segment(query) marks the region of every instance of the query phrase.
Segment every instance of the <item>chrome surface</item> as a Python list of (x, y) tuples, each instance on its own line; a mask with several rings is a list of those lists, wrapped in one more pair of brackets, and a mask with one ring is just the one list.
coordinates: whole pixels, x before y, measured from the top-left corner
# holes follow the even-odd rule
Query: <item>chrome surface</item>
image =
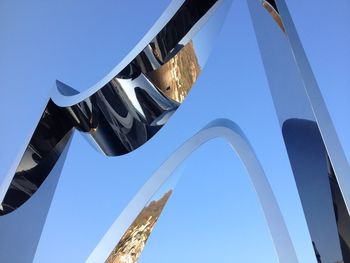
[(171, 189), (165, 193), (158, 199), (152, 199), (142, 210), (124, 234), (105, 262), (108, 263), (117, 263), (121, 262), (136, 263), (140, 256), (145, 246), (147, 241), (159, 218), (172, 193)]
[[(68, 253), (63, 259), (70, 259), (67, 248), (60, 250), (57, 245), (66, 244), (76, 249), (73, 254), (82, 259), (90, 255), (87, 262), (112, 262), (126, 256), (133, 261), (137, 260), (174, 187), (168, 188), (167, 184), (173, 172), (193, 151), (213, 138), (225, 138), (237, 153), (246, 169), (254, 187), (263, 210), (280, 262), (298, 262), (295, 250), (277, 201), (278, 189), (274, 193), (260, 163), (248, 141), (239, 127), (230, 121), (221, 119), (213, 122), (187, 141), (170, 156), (135, 196), (121, 214), (114, 206), (119, 201), (115, 185), (120, 184), (124, 187), (120, 180), (89, 180), (81, 174), (72, 199), (80, 192), (83, 201), (68, 204), (66, 194), (71, 185), (65, 181), (58, 197), (53, 204), (51, 218), (45, 222), (73, 132), (76, 128), (99, 152), (109, 156), (122, 155), (133, 151), (144, 144), (164, 126), (185, 99), (203, 67), (202, 47), (211, 44), (212, 38), (196, 42), (195, 38), (216, 10), (225, 0), (218, 1), (182, 0), (173, 2), (155, 25), (125, 59), (104, 78), (95, 85), (80, 93), (59, 80), (24, 153), (15, 162), (17, 169), (0, 184), (0, 225), (3, 230), (0, 236), (1, 251), (0, 261), (13, 262), (43, 262), (45, 248), (58, 248), (54, 255)], [(299, 216), (306, 219), (309, 233), (304, 229), (304, 240), (310, 243), (309, 252), (316, 262), (348, 262), (350, 258), (350, 219), (349, 215), (350, 181), (350, 170), (316, 81), (284, 0), (247, 0), (275, 108), (299, 195), (295, 194), (294, 204), (299, 205), (299, 196), (304, 210)], [(225, 115), (241, 122), (240, 114), (233, 114), (234, 108), (230, 99), (207, 103), (204, 110), (198, 102), (196, 110), (202, 112), (193, 123), (199, 123)], [(130, 159), (141, 156), (144, 162), (155, 162), (154, 153), (158, 146), (153, 146), (139, 155), (135, 151)], [(101, 236), (86, 234), (89, 244), (80, 244), (81, 233), (87, 233), (96, 222), (101, 223), (97, 231)], [(159, 200), (158, 190), (162, 187), (166, 190), (155, 214), (148, 216), (148, 209)], [(68, 220), (60, 225), (56, 216), (67, 213), (67, 206), (77, 211), (77, 215), (67, 216)], [(130, 176), (130, 166), (122, 166), (123, 162), (116, 162), (118, 167), (112, 167), (124, 176)], [(93, 216), (97, 207), (111, 197), (109, 203), (113, 208), (104, 209), (98, 217)], [(282, 181), (288, 181), (289, 164), (285, 164), (278, 187), (284, 188)], [(89, 193), (98, 183), (100, 196)], [(49, 231), (61, 231), (65, 227), (66, 236), (56, 235)], [(84, 219), (85, 225), (80, 232), (75, 229)], [(135, 174), (150, 175), (141, 168)], [(177, 147), (180, 135), (169, 148)], [(184, 122), (191, 122), (191, 109)], [(287, 219), (293, 221), (297, 216), (287, 214)], [(187, 127), (179, 125), (174, 128), (183, 127), (185, 137), (189, 136), (185, 131)], [(278, 201), (289, 203), (282, 199), (294, 198), (286, 195)], [(160, 141), (165, 145), (171, 139), (167, 138)], [(262, 139), (262, 135), (253, 132), (253, 136)], [(254, 144), (258, 154), (261, 146)], [(47, 233), (41, 233), (48, 224)], [(211, 98), (212, 90), (205, 95)], [(88, 199), (88, 207), (82, 205)], [(87, 213), (83, 215), (83, 211), (92, 209)], [(37, 248), (40, 239), (42, 247)], [(108, 194), (106, 184), (110, 184)], [(57, 242), (57, 236), (63, 238)], [(113, 221), (113, 225), (105, 232)]]
[(326, 105), (323, 98), (316, 79), (314, 75), (300, 40), (286, 4), (284, 0), (278, 0), (277, 3), (281, 17), (285, 26), (287, 36), (298, 70), (303, 82), (303, 86), (321, 134), (331, 162), (334, 169), (335, 175), (339, 184), (339, 188), (343, 196), (348, 213), (350, 213), (350, 167), (339, 139)]
[[(71, 129), (76, 128), (86, 136), (98, 150), (109, 156), (123, 155), (136, 149), (142, 145), (155, 135), (177, 109), (188, 93), (197, 79), (202, 67), (197, 60), (197, 52), (192, 40), (215, 10), (224, 1), (212, 0), (186, 0), (165, 25), (130, 63), (95, 92), (81, 101), (71, 105), (62, 106), (55, 102), (58, 96), (54, 96), (50, 99), (18, 166), (14, 176), (1, 203), (0, 214), (5, 214), (14, 210), (22, 204), (38, 189), (49, 173), (61, 153), (55, 148), (63, 149), (64, 145), (58, 147), (61, 140)], [(63, 99), (69, 100), (81, 94), (64, 83), (57, 81), (57, 91)], [(207, 43), (196, 43), (200, 46)]]
[(274, 0), (263, 0), (262, 3), (263, 7), (268, 11), (275, 21), (278, 24), (282, 31), (285, 31), (283, 24), (283, 23), (279, 14), (277, 6)]
[(350, 219), (336, 179), (325, 148), (316, 122), (302, 119), (290, 119), (285, 122), (283, 126), (283, 134), (295, 178), (311, 236), (316, 255), (320, 262), (350, 262)]
[(207, 142), (215, 138), (224, 138), (238, 155), (247, 172), (251, 180), (263, 210), (273, 241), (279, 260), (279, 262), (298, 262), (296, 254), (286, 226), (278, 204), (262, 167), (247, 139), (239, 127), (232, 121), (225, 119), (218, 119), (211, 122), (199, 132), (185, 142), (176, 150), (172, 154), (159, 168), (134, 197), (116, 220), (85, 262), (100, 262), (105, 260), (122, 238), (124, 233), (128, 231), (130, 225), (141, 212), (155, 193), (165, 184), (176, 168), (198, 148)]
[(320, 262), (349, 262), (349, 257), (350, 221), (349, 212), (347, 208), (348, 190), (342, 191), (342, 188), (348, 189), (350, 176), (349, 167), (321, 94), (303, 49), (284, 1), (280, 0), (274, 6), (279, 13), (285, 30), (269, 25), (269, 18), (262, 12), (255, 1), (248, 1), (253, 22), (270, 89), (294, 175), (305, 214), (316, 259)]
[[(49, 175), (42, 185), (30, 199), (31, 200), (20, 207), (22, 208), (2, 216), (1, 215), (0, 224), (1, 233), (0, 238), (0, 262), (18, 262), (20, 263), (33, 262), (38, 243), (39, 243), (46, 219), (49, 212), (57, 185), (60, 178), (63, 167), (65, 161), (72, 136), (69, 132), (61, 141), (55, 151), (59, 149), (58, 153), (61, 155), (55, 161), (53, 167), (50, 167)], [(21, 196), (13, 189), (14, 200)], [(18, 184), (22, 183), (24, 184), (28, 183), (25, 176)]]

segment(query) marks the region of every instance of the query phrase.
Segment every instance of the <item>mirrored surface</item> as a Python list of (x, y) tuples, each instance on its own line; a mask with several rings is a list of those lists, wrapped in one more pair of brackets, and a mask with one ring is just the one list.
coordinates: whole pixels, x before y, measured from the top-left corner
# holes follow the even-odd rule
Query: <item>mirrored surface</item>
[[(66, 107), (57, 106), (52, 100), (49, 101), (18, 167), (2, 203), (1, 214), (6, 214), (14, 210), (26, 201), (38, 188), (47, 176), (59, 155), (55, 149), (60, 141), (71, 129), (75, 128), (82, 132), (95, 148), (104, 154), (110, 156), (123, 155), (136, 149), (149, 140), (164, 125), (186, 97), (201, 71), (201, 67), (197, 59), (196, 49), (192, 43), (192, 39), (196, 32), (200, 31), (212, 14), (223, 1), (212, 0), (202, 1), (197, 0), (193, 1), (186, 0), (149, 44), (119, 73), (105, 85), (92, 95), (77, 104)], [(77, 95), (77, 91), (61, 82), (57, 81), (57, 87), (60, 93), (67, 97)], [(44, 165), (44, 161), (50, 155), (58, 155), (47, 160), (48, 164)], [(203, 40), (202, 45), (207, 45), (211, 40)], [(32, 170), (35, 165), (36, 170)]]
[(291, 119), (286, 121), (283, 127), (283, 134), (300, 196), (303, 206), (317, 260), (324, 263), (345, 262), (349, 262), (350, 236), (350, 218), (347, 212), (345, 204), (325, 148), (317, 125), (315, 122), (299, 119)]
[[(269, 86), (283, 134), (289, 157), (307, 220), (315, 256), (317, 262), (348, 262), (348, 248), (345, 244), (343, 235), (350, 239), (350, 232), (344, 231), (344, 226), (350, 223), (349, 217), (344, 200), (345, 192), (341, 192), (339, 185), (334, 172), (334, 167), (331, 163), (329, 151), (335, 149), (333, 144), (325, 146), (325, 142), (336, 138), (336, 134), (325, 131), (321, 137), (320, 122), (328, 128), (333, 126), (331, 120), (326, 121), (327, 111), (317, 93), (310, 93), (310, 83), (304, 78), (313, 79), (312, 72), (305, 73), (305, 67), (300, 67), (300, 55), (306, 64), (307, 59), (300, 49), (296, 50), (290, 43), (298, 41), (293, 33), (293, 40), (275, 27), (270, 22), (251, 1), (250, 8), (260, 50), (267, 75)], [(337, 159), (342, 154), (339, 148), (333, 159)], [(338, 213), (342, 219), (342, 229), (339, 228)], [(290, 27), (293, 23), (289, 18), (286, 21)], [(312, 89), (318, 89), (317, 83), (313, 83)], [(346, 175), (344, 168), (340, 176)], [(300, 42), (297, 48), (302, 48)], [(287, 7), (283, 4), (284, 12)], [(295, 57), (299, 55), (299, 61)], [(337, 167), (342, 168), (342, 164)], [(319, 112), (314, 109), (318, 108)]]
[[(245, 172), (239, 159), (225, 142), (221, 140), (215, 140), (203, 146), (195, 152), (179, 167), (180, 171), (174, 171), (181, 174), (180, 180), (176, 185), (170, 198), (139, 259), (140, 263), (152, 262), (156, 263), (165, 262), (173, 263), (178, 262), (240, 262), (244, 263), (255, 262), (279, 262), (256, 194)], [(215, 159), (215, 152), (220, 152), (220, 159)]]

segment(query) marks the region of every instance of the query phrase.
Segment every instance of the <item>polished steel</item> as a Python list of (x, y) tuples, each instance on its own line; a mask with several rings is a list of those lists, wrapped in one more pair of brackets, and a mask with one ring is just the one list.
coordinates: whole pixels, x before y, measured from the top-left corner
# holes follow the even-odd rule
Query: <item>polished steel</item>
[(262, 3), (263, 7), (268, 11), (275, 21), (278, 24), (282, 31), (285, 31), (280, 15), (279, 15), (277, 6), (274, 0), (263, 0)]
[(86, 261), (88, 263), (104, 261), (118, 244), (130, 227), (130, 225), (142, 211), (152, 197), (168, 180), (179, 165), (190, 156), (192, 152), (210, 140), (217, 138), (224, 138), (238, 155), (241, 161), (244, 166), (256, 192), (267, 222), (279, 260), (279, 262), (298, 262), (297, 257), (280, 209), (263, 169), (252, 148), (248, 140), (239, 127), (232, 121), (225, 119), (218, 119), (211, 122), (199, 132), (185, 142), (176, 150), (172, 154), (159, 168), (134, 197), (113, 224), (93, 251)]
[(321, 134), (331, 162), (334, 170), (335, 175), (339, 184), (339, 188), (343, 197), (349, 214), (350, 212), (350, 167), (338, 137), (331, 118), (315, 77), (312, 70), (303, 47), (300, 40), (286, 4), (284, 0), (278, 0), (277, 4), (283, 23), (285, 26), (288, 39), (300, 75), (302, 79), (304, 88)]
[(326, 150), (319, 130), (316, 122), (302, 119), (288, 119), (283, 126), (283, 135), (300, 196), (315, 251), (315, 253), (321, 262), (350, 262), (350, 218), (348, 213), (337, 182)]
[(186, 0), (147, 45), (121, 70), (108, 81), (91, 94), (81, 100), (69, 105), (78, 96), (86, 96), (61, 82), (57, 81), (57, 91), (49, 101), (18, 166), (0, 206), (0, 215), (7, 214), (23, 204), (38, 189), (50, 172), (58, 158), (63, 147), (61, 140), (74, 128), (79, 130), (102, 153), (109, 156), (123, 155), (137, 149), (155, 135), (168, 120), (185, 98), (198, 77), (202, 66), (198, 61), (196, 48), (191, 41), (215, 10), (224, 1), (212, 0)]
[[(21, 209), (17, 209), (11, 213), (1, 216), (0, 221), (0, 227), (1, 231), (0, 240), (0, 262), (18, 262), (20, 263), (33, 262), (38, 244), (46, 221), (47, 215), (50, 209), (56, 188), (59, 181), (72, 136), (69, 132), (59, 143), (58, 152), (60, 155), (51, 169), (47, 178), (43, 184), (30, 199), (30, 202), (27, 202), (21, 206)], [(27, 183), (25, 176), (18, 184), (22, 183), (25, 184)], [(55, 159), (58, 155), (54, 155)]]
[(283, 0), (269, 2), (280, 18), (283, 26), (282, 30), (279, 22), (276, 28), (254, 0), (248, 2), (269, 86), (283, 135), (296, 183), (303, 207), (310, 234), (312, 244), (314, 248), (316, 260), (320, 262), (348, 262), (350, 258), (349, 250), (350, 246), (350, 223), (349, 210), (347, 204), (350, 182), (350, 170), (336, 133), (312, 71), (293, 24), (286, 5)]
[[(3, 258), (17, 262), (31, 261), (34, 256), (73, 132), (77, 130), (99, 151), (108, 156), (117, 156), (132, 152), (152, 138), (167, 122), (185, 99), (204, 67), (200, 45), (207, 45), (210, 41), (203, 43), (194, 41), (196, 34), (204, 28), (206, 23), (220, 5), (230, 0), (185, 0), (171, 12), (165, 13), (151, 30), (122, 62), (97, 84), (81, 93), (59, 81), (24, 152), (12, 177), (0, 185), (0, 228), (5, 229), (0, 236)], [(350, 170), (330, 117), (284, 0), (247, 0), (271, 93), (310, 234), (310, 239), (317, 262), (350, 262), (350, 220), (349, 213), (350, 191)], [(136, 262), (168, 200), (175, 188), (166, 187), (161, 198), (156, 198), (159, 188), (165, 186), (173, 172), (194, 150), (213, 138), (225, 138), (238, 154), (251, 179), (264, 213), (280, 262), (298, 262), (294, 248), (276, 199), (264, 172), (251, 146), (238, 126), (227, 120), (216, 120), (188, 140), (170, 156), (141, 189), (117, 219), (90, 255), (86, 262), (115, 262), (123, 258), (131, 262)]]
[(127, 230), (121, 239), (111, 253), (105, 262), (108, 263), (117, 263), (121, 262), (136, 263), (142, 252), (148, 239), (158, 220), (160, 215), (162, 212), (172, 193), (172, 190), (168, 190), (162, 197), (156, 200), (150, 201), (147, 205), (140, 213)]

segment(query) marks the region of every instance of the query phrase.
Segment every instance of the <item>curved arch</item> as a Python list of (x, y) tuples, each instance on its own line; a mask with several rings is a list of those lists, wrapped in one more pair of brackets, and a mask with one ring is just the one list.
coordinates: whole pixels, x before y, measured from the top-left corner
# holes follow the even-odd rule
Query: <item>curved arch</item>
[(141, 211), (148, 201), (167, 180), (181, 163), (185, 160), (199, 147), (209, 141), (215, 138), (224, 138), (238, 155), (247, 172), (252, 182), (263, 210), (276, 251), (280, 262), (298, 262), (294, 248), (278, 204), (263, 169), (247, 139), (237, 124), (227, 119), (218, 119), (211, 122), (179, 147), (158, 169), (139, 191), (112, 225), (105, 235), (90, 255), (86, 262), (98, 262), (107, 258), (116, 243), (115, 240), (120, 239), (133, 220)]

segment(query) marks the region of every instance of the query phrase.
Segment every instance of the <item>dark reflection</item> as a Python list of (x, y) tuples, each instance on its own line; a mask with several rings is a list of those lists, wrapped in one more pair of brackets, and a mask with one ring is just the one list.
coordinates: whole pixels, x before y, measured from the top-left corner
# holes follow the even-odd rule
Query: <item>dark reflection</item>
[(121, 73), (116, 76), (119, 78), (133, 78), (138, 70), (145, 74), (149, 72), (157, 69), (162, 65), (169, 61), (172, 58), (184, 47), (179, 43), (192, 28), (207, 12), (218, 0), (186, 0), (172, 18), (150, 43), (145, 48)]
[(327, 155), (328, 172), (333, 201), (334, 210), (339, 234), (340, 241), (344, 262), (350, 262), (350, 218), (343, 198), (336, 178), (334, 172), (333, 168)]
[(276, 9), (277, 14), (279, 12), (276, 4), (275, 0), (263, 0), (263, 2), (265, 2), (269, 4), (275, 11)]
[(167, 24), (159, 33), (156, 37), (151, 43), (152, 50), (155, 55), (157, 59), (163, 63), (167, 62), (180, 48), (178, 45), (179, 41), (184, 37), (195, 24), (218, 0), (192, 0), (190, 1), (185, 1), (185, 2), (176, 13), (174, 16)]
[[(188, 93), (200, 72), (200, 68), (194, 47), (189, 37), (186, 44), (181, 42), (193, 27), (213, 6), (218, 0), (187, 0), (156, 36), (120, 73), (94, 94), (82, 101), (70, 107), (60, 107), (49, 101), (16, 171), (15, 175), (0, 207), (0, 214), (5, 214), (14, 210), (26, 201), (35, 192), (45, 179), (58, 159), (71, 133), (70, 131), (75, 128), (87, 135), (104, 154), (111, 156), (122, 155), (134, 150), (149, 140), (167, 121), (176, 110)], [(78, 94), (76, 90), (58, 81), (57, 86), (61, 93), (68, 96)]]
[(280, 17), (278, 9), (275, 1), (273, 0), (263, 0), (262, 3), (263, 6), (270, 14), (281, 29), (284, 33), (285, 31), (285, 30), (281, 17)]
[(317, 249), (317, 248), (314, 241), (312, 241), (312, 244), (314, 251), (316, 257), (317, 263), (321, 263), (322, 262), (321, 257), (318, 250)]
[[(51, 127), (42, 122), (38, 126), (28, 147), (18, 167), (15, 175), (2, 203), (3, 208), (0, 212), (0, 216), (12, 211), (22, 204), (36, 192), (56, 163), (64, 149), (71, 135), (71, 129), (58, 121)], [(49, 123), (55, 115), (51, 115), (50, 111), (46, 109), (42, 119), (44, 119)], [(52, 136), (54, 132), (57, 137)], [(59, 113), (57, 117), (61, 117)], [(59, 127), (60, 123), (63, 126)], [(52, 101), (48, 103), (51, 105)]]
[(319, 262), (327, 263), (342, 262), (350, 262), (349, 252), (350, 244), (350, 218), (345, 206), (345, 204), (330, 162), (320, 133), (316, 122), (302, 119), (289, 119), (283, 123), (283, 134), (289, 157), (292, 167), (310, 233), (312, 239), (316, 257)]

